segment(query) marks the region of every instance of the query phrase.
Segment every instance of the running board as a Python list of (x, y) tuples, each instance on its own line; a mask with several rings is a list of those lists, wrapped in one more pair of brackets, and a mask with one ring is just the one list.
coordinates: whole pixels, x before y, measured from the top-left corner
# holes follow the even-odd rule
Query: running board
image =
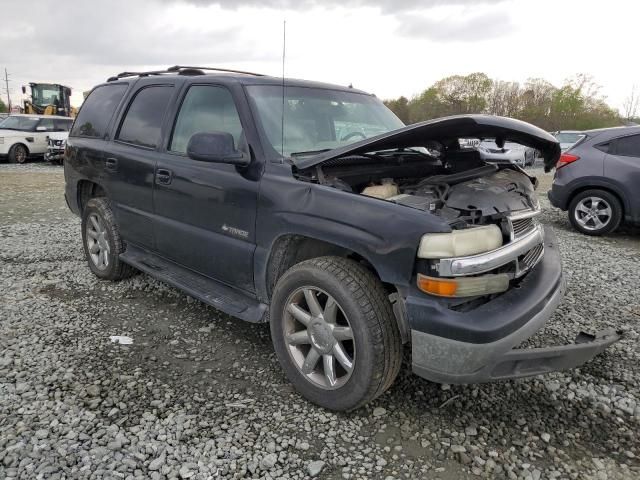
[(126, 251), (119, 256), (122, 261), (155, 278), (179, 289), (191, 296), (229, 315), (254, 323), (264, 321), (268, 306), (225, 285), (157, 256), (142, 249), (129, 244)]

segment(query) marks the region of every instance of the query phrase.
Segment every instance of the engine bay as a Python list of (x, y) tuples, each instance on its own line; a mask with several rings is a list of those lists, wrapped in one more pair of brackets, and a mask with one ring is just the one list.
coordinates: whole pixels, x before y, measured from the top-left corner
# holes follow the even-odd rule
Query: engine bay
[(460, 228), (494, 222), (510, 212), (538, 208), (538, 201), (534, 191), (535, 177), (531, 177), (518, 167), (511, 164), (493, 164), (484, 162), (476, 150), (463, 149), (442, 151), (438, 149), (402, 149), (366, 154), (352, 155), (333, 159), (305, 170), (295, 171), (298, 179), (328, 186), (352, 193), (377, 198), (438, 215), (454, 228)]

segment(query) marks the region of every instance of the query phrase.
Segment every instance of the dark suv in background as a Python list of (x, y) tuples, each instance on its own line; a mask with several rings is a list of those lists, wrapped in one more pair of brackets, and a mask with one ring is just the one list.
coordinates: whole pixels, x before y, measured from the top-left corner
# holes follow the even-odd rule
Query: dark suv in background
[(552, 189), (547, 193), (552, 205), (568, 212), (568, 217), (571, 223), (578, 231), (590, 235), (599, 235), (613, 232), (623, 220), (632, 223), (640, 223), (640, 127), (618, 127), (580, 132), (584, 137), (568, 150), (562, 154), (557, 164)]
[(374, 96), (351, 88), (237, 72), (176, 66), (168, 71), (120, 74), (92, 90), (80, 110), (69, 137), (64, 161), (67, 203), (82, 219), (82, 240), (89, 267), (100, 279), (119, 280), (140, 269), (231, 315), (252, 322), (269, 322), (275, 351), (288, 378), (305, 397), (322, 406), (338, 410), (353, 409), (382, 394), (393, 382), (401, 366), (403, 344), (411, 342), (413, 371), (429, 380), (446, 383), (469, 383), (539, 374), (582, 364), (620, 338), (614, 333), (580, 337), (575, 345), (532, 349), (513, 349), (546, 324), (565, 292), (561, 261), (553, 233), (538, 223), (539, 203), (534, 190), (536, 180), (511, 163), (491, 164), (483, 161), (478, 151), (460, 148), (459, 138), (496, 138), (500, 144), (510, 140), (541, 151), (547, 167), (555, 165), (561, 150), (551, 134), (514, 119), (479, 115), (451, 117), (406, 126)]

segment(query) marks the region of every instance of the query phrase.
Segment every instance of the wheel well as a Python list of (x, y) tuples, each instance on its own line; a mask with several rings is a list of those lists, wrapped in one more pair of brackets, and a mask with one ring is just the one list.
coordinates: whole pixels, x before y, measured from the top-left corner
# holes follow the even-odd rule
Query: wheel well
[(589, 186), (583, 186), (578, 188), (573, 191), (567, 203), (567, 207), (568, 209), (571, 203), (577, 195), (585, 191), (590, 190), (601, 190), (606, 192), (614, 196), (619, 202), (621, 206), (623, 218), (624, 218), (625, 206), (623, 198), (615, 190), (605, 186), (595, 185)]
[(359, 263), (372, 272), (380, 281), (390, 298), (395, 317), (401, 336), (403, 345), (409, 340), (409, 328), (405, 313), (399, 299), (399, 293), (395, 285), (381, 281), (378, 273), (372, 264), (359, 254), (343, 247), (323, 241), (299, 235), (285, 235), (278, 238), (274, 243), (267, 265), (266, 287), (268, 296), (267, 302), (269, 302), (274, 288), (279, 278), (290, 268), (296, 264), (309, 259), (330, 255), (351, 259)]
[[(331, 243), (316, 239), (299, 235), (285, 235), (278, 238), (273, 245), (267, 266), (267, 275), (266, 282), (267, 292), (270, 298), (274, 287), (280, 277), (290, 268), (296, 264), (306, 260), (323, 256), (337, 256), (345, 258), (349, 258), (362, 264), (371, 271), (379, 278), (375, 268), (363, 257), (355, 252), (340, 246)], [(395, 287), (389, 285), (395, 293)], [(385, 283), (385, 288), (389, 287)]]
[(94, 182), (87, 180), (82, 180), (78, 182), (77, 193), (78, 191), (78, 205), (82, 213), (86, 204), (91, 198), (106, 196), (105, 190), (98, 184)]
[(21, 142), (17, 142), (11, 146), (10, 149), (10, 150), (19, 145), (23, 146), (26, 150), (27, 151), (27, 155), (30, 155), (30, 151), (28, 146), (25, 144)]

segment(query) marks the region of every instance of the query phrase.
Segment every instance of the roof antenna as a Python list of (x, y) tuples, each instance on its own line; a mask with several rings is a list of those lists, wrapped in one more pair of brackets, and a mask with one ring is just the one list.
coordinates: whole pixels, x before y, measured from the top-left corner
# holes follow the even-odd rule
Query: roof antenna
[(285, 105), (285, 64), (286, 42), (286, 20), (283, 20), (283, 36), (282, 59), (282, 104), (281, 127), (281, 154), (284, 159), (284, 127)]

